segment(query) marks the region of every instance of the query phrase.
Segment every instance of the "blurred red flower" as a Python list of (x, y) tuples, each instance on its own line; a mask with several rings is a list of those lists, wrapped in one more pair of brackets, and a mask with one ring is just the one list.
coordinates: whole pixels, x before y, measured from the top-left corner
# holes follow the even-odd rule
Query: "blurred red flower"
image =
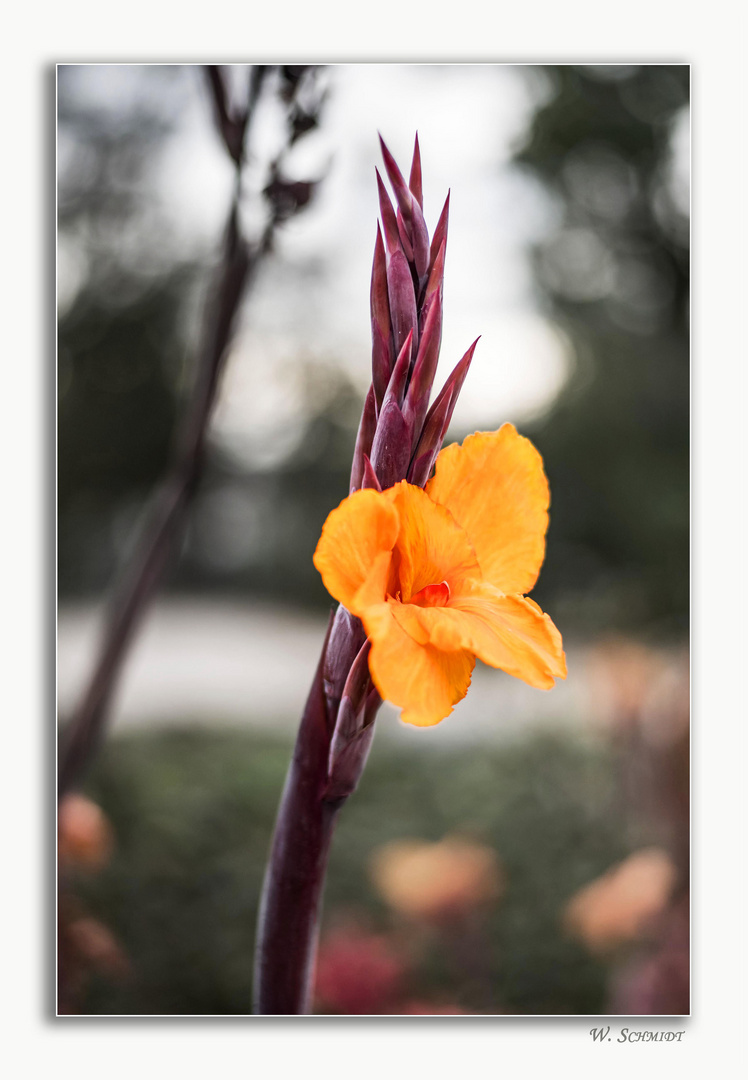
[(357, 928), (348, 928), (334, 931), (322, 942), (318, 954), (316, 974), (316, 998), (318, 1007), (328, 1011), (345, 1014), (372, 1014), (395, 1013), (400, 1010), (393, 1006), (401, 989), (405, 967), (402, 961), (396, 954), (392, 942), (383, 935), (376, 935)]

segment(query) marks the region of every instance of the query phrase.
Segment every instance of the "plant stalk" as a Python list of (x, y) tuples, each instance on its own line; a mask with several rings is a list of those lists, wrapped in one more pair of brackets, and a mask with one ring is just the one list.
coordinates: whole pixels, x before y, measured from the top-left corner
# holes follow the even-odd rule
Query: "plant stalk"
[(332, 617), (322, 654), (302, 718), (280, 805), (261, 897), (254, 977), (254, 1012), (267, 1015), (294, 1015), (310, 1012), (314, 961), (318, 929), (318, 914), (331, 841), (338, 810), (344, 799), (325, 800), (328, 777), (328, 759), (331, 736), (324, 685), (324, 669)]
[(322, 652), (302, 718), (277, 817), (260, 903), (254, 973), (254, 1012), (262, 1015), (296, 1015), (311, 1012), (314, 966), (322, 895), (332, 837), (339, 810), (355, 789), (365, 765), (373, 735), (374, 719), (381, 703), (369, 680), (360, 688), (361, 698), (355, 710), (359, 724), (345, 735), (331, 755), (331, 744), (348, 675), (366, 639), (362, 624), (341, 606), (330, 620)]

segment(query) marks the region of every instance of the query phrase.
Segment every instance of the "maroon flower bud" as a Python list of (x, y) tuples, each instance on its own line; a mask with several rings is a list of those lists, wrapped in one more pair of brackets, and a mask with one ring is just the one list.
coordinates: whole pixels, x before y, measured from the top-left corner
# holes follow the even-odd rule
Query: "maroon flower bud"
[(438, 291), (434, 295), (423, 330), (416, 359), (404, 402), (403, 413), (407, 422), (411, 424), (416, 439), (420, 433), (427, 411), (438, 359), (441, 334), (441, 301)]
[(443, 294), (444, 258), (446, 244), (442, 243), (431, 271), (421, 301), (419, 315), (419, 329), (422, 334), (435, 297), (439, 298), (439, 348), (441, 343), (442, 322), (441, 318)]
[(377, 415), (375, 395), (373, 385), (368, 391), (361, 417), (354, 451), (350, 481), (350, 492), (358, 490), (361, 486), (364, 470), (364, 455), (370, 453), (377, 422)]
[(409, 180), (409, 187), (411, 192), (421, 208), (423, 210), (422, 178), (420, 150), (417, 132), (415, 138), (413, 157)]
[(389, 340), (390, 326), (390, 317), (386, 270), (386, 257), (380, 229), (377, 225), (377, 234), (372, 271), (370, 298), (372, 328), (377, 327), (385, 341)]
[[(328, 780), (324, 795), (325, 801), (334, 803), (338, 800), (344, 800), (355, 791), (366, 764), (373, 739), (375, 727), (373, 719), (366, 723), (362, 724), (351, 738), (347, 740), (339, 739), (331, 749), (332, 756), (328, 768)], [(381, 699), (377, 696), (377, 700), (381, 705)]]
[[(345, 737), (349, 737), (354, 733), (354, 729), (349, 722), (362, 714), (366, 696), (371, 686), (368, 663), (368, 656), (371, 644), (368, 638), (359, 651), (350, 669), (343, 690), (338, 717), (337, 725), (343, 728), (341, 734)], [(341, 719), (340, 712), (345, 705), (347, 709), (347, 716)]]
[(364, 472), (361, 487), (365, 489), (370, 488), (381, 492), (382, 488), (374, 470), (368, 455), (364, 454)]
[(388, 385), (384, 400), (383, 405), (390, 400), (394, 400), (398, 406), (402, 406), (411, 365), (413, 336), (411, 331), (406, 339), (399, 354)]
[(449, 208), (450, 194), (449, 191), (441, 214), (435, 230), (430, 249), (430, 254), (429, 273), (433, 266), (442, 244), (446, 243), (448, 228)]
[(412, 243), (416, 270), (420, 280), (424, 277), (428, 270), (430, 259), (430, 252), (428, 232), (420, 205), (417, 201), (413, 199), (412, 210)]
[(409, 462), (413, 436), (412, 424), (406, 421), (400, 408), (402, 404), (409, 372), (413, 338), (409, 333), (397, 359), (384, 399), (371, 448), (371, 466), (382, 488), (389, 487), (403, 479)]
[(410, 483), (419, 486), (425, 486), (448, 429), (457, 400), (479, 339), (476, 339), (453, 370), (428, 413), (424, 423), (422, 432), (412, 458), (407, 478)]
[(377, 411), (381, 408), (384, 395), (392, 373), (390, 350), (389, 344), (384, 340), (378, 326), (374, 325), (372, 332), (372, 380), (376, 401)]
[[(355, 789), (366, 761), (373, 736), (373, 720), (381, 700), (371, 684), (368, 662), (371, 643), (368, 639), (360, 649), (351, 667), (346, 681), (338, 710), (328, 756), (328, 782), (325, 794), (326, 799), (344, 798)], [(372, 709), (372, 696), (376, 696), (376, 706)]]
[(412, 210), (413, 200), (411, 192), (406, 183), (403, 176), (392, 155), (380, 135), (380, 144), (386, 171), (393, 188), (399, 206), (407, 226), (411, 229), (412, 221)]
[(388, 398), (383, 405), (379, 418), (371, 450), (371, 462), (382, 488), (387, 489), (405, 477), (411, 455), (412, 430), (406, 422), (399, 406), (393, 398)]
[(393, 208), (381, 177), (377, 169), (375, 169), (377, 181), (381, 216), (386, 246), (388, 254), (400, 249), (400, 241), (395, 212)]
[(398, 233), (403, 251), (409, 263), (414, 263), (414, 254), (407, 228), (400, 209), (398, 208), (396, 220), (397, 220)]
[(408, 185), (384, 141), (379, 137), (386, 171), (395, 194), (395, 209), (377, 169), (376, 174), (383, 233), (377, 230), (371, 281), (372, 385), (358, 434), (351, 477), (351, 491), (363, 486), (387, 488), (403, 477), (422, 486), (427, 480), (449, 424), (475, 345), (468, 351), (456, 367), (429, 411), (429, 400), (441, 345), (444, 271), (450, 197), (448, 193), (431, 243), (424, 219), (420, 148), (416, 135)]
[(443, 294), (443, 289), (444, 267), (446, 248), (446, 239), (441, 243), (431, 267), (424, 295), (424, 304), (427, 304), (436, 292)]
[(412, 331), (416, 342), (418, 335), (418, 319), (413, 281), (408, 262), (401, 248), (397, 248), (389, 257), (387, 269), (388, 293), (394, 337), (395, 350), (400, 351), (408, 333)]

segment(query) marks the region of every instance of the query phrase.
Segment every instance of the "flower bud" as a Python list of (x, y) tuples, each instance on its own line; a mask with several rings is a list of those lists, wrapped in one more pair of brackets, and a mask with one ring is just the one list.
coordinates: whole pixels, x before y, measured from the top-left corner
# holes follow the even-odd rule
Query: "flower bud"
[(405, 399), (403, 410), (405, 418), (412, 426), (416, 439), (420, 434), (427, 411), (438, 359), (441, 334), (441, 302), (437, 291), (426, 320), (412, 374)]
[(388, 293), (396, 352), (400, 350), (409, 332), (412, 331), (416, 342), (418, 337), (418, 319), (413, 281), (408, 262), (400, 247), (389, 256), (387, 268)]
[(410, 483), (419, 486), (425, 486), (450, 424), (455, 405), (474, 354), (478, 339), (476, 339), (454, 369), (427, 414), (420, 437), (412, 458), (407, 478)]
[(373, 385), (368, 391), (361, 417), (354, 451), (350, 481), (350, 493), (361, 488), (364, 466), (364, 455), (370, 454), (377, 422), (375, 393)]
[(383, 406), (379, 419), (371, 450), (371, 463), (383, 489), (391, 487), (406, 475), (411, 455), (411, 432), (396, 401), (390, 397)]
[(413, 156), (408, 187), (421, 208), (423, 210), (422, 177), (420, 150), (417, 133), (415, 139)]
[(448, 193), (444, 206), (435, 230), (430, 249), (429, 273), (431, 271), (442, 244), (446, 243), (448, 227), (450, 193)]

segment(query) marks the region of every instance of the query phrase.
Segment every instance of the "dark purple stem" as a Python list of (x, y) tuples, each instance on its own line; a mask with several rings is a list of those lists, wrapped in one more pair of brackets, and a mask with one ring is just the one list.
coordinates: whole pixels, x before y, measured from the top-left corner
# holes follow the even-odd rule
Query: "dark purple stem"
[[(296, 1015), (310, 1012), (320, 906), (330, 846), (337, 814), (347, 796), (328, 797), (329, 777), (329, 754), (333, 728), (330, 717), (342, 693), (337, 671), (330, 670), (330, 657), (340, 660), (352, 654), (361, 635), (360, 624), (341, 607), (330, 623), (315, 677), (303, 714), (278, 813), (263, 888), (259, 914), (254, 977), (254, 1012), (263, 1015)], [(364, 741), (362, 748), (362, 766), (369, 748)]]
[(255, 1012), (260, 1014), (291, 1015), (309, 1012), (317, 931), (317, 919), (337, 807), (324, 801), (330, 737), (324, 688), (324, 666), (329, 631), (302, 719), (279, 810), (261, 899), (254, 978)]

